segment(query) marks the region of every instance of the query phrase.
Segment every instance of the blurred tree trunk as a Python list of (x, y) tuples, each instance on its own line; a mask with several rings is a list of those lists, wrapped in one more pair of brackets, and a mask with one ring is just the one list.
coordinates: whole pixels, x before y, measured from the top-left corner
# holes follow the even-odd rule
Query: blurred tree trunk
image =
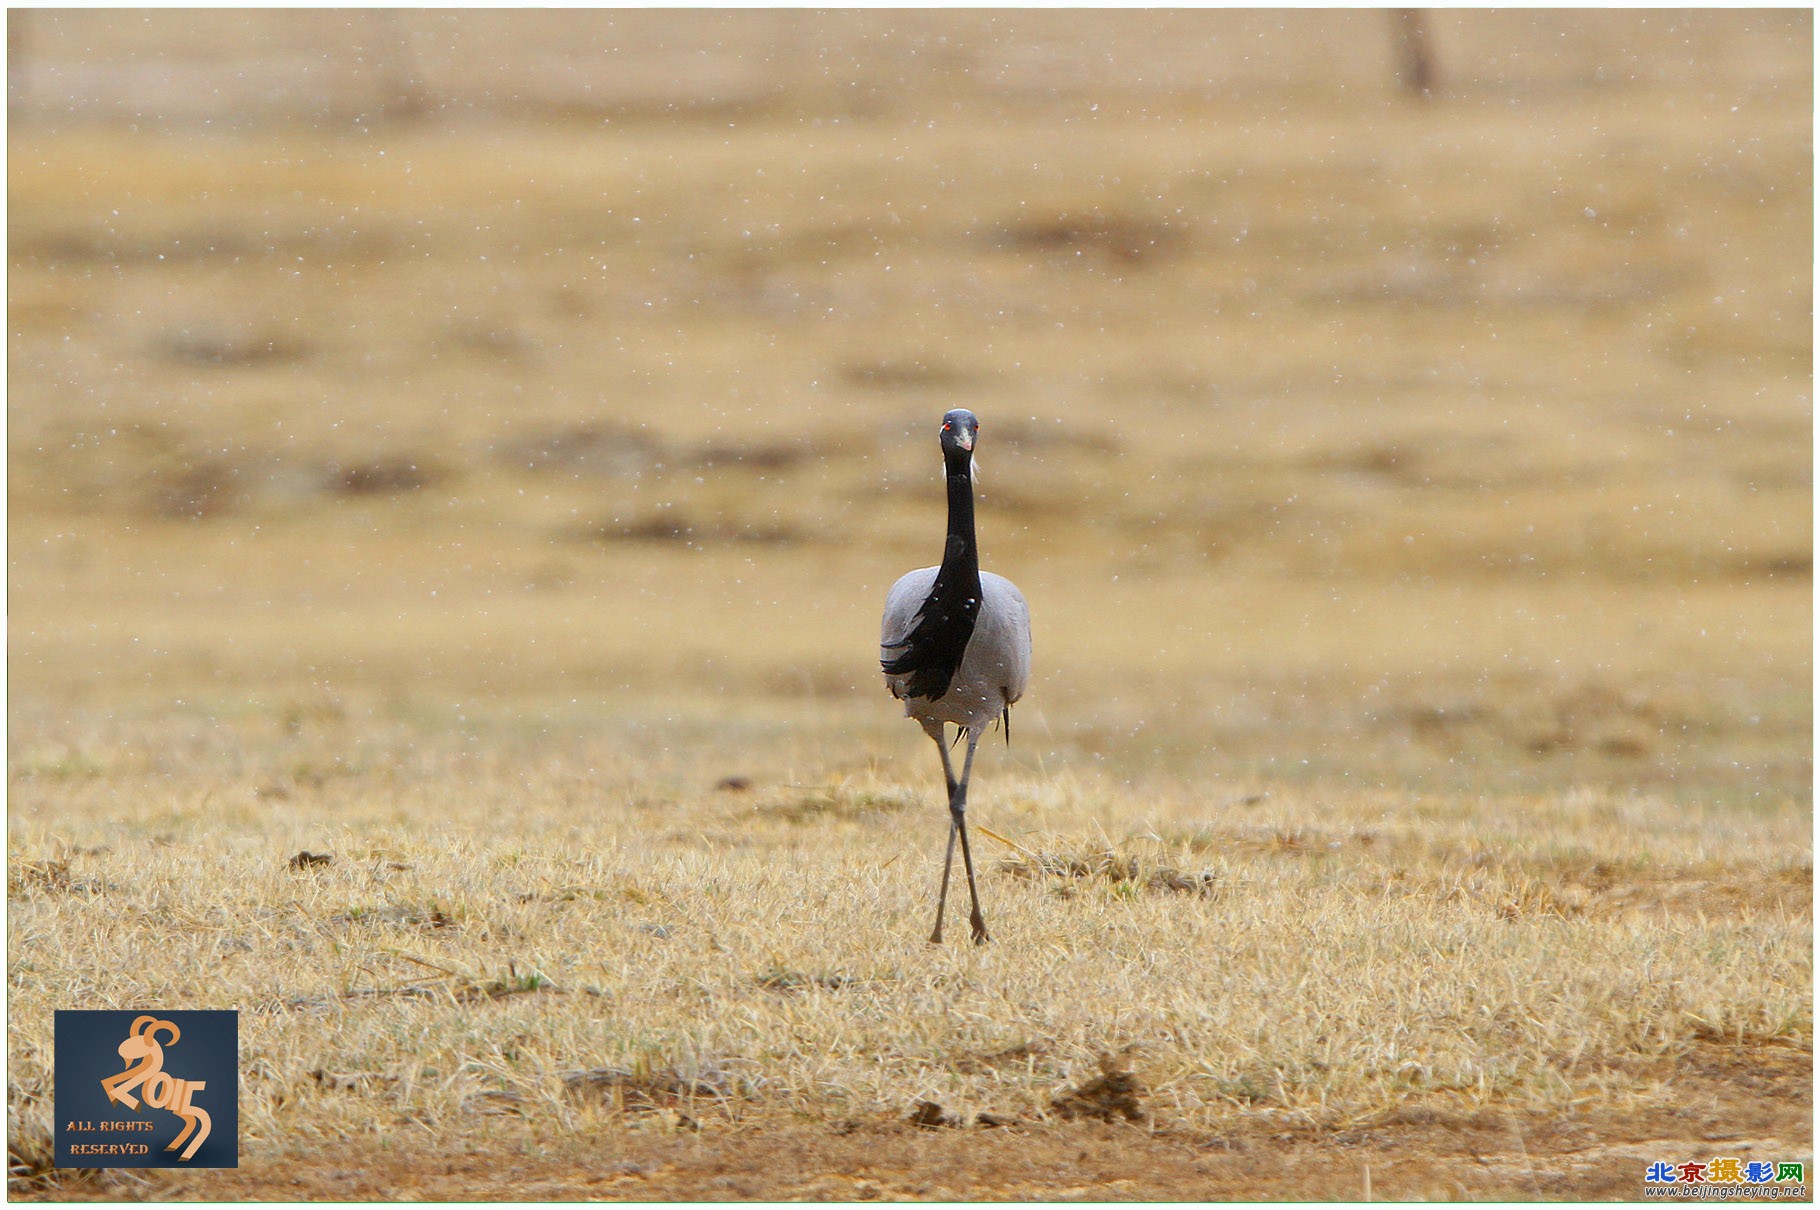
[(1399, 72), (1400, 82), (1405, 91), (1420, 99), (1428, 99), (1435, 90), (1435, 69), (1426, 10), (1411, 8), (1392, 9), (1392, 14), (1398, 45)]
[(414, 53), (410, 33), (398, 11), (391, 9), (374, 9), (371, 16), (378, 25), (380, 35), (375, 39), (378, 52), (377, 68), (382, 113), (390, 119), (410, 121), (424, 118), (430, 110), (430, 99)]

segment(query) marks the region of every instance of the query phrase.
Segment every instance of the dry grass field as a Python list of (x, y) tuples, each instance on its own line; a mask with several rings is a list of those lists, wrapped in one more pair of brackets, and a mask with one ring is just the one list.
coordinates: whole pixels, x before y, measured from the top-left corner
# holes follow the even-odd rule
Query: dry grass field
[[(1383, 12), (106, 13), (13, 12), (8, 159), (8, 1118), (14, 1198), (1639, 1199), (1651, 1160), (1812, 1158), (1812, 23), (1808, 11), (1437, 14), (1441, 91), (1424, 103), (1398, 92)], [(936, 420), (951, 405), (980, 414), (984, 566), (1018, 580), (1033, 606), (1037, 668), (1009, 745), (983, 745), (972, 805), (992, 946), (926, 946), (945, 825), (934, 752), (882, 689), (875, 632), (886, 585), (941, 552)], [(239, 1170), (61, 1171), (49, 1165), (53, 1009), (236, 1007), (241, 1010)]]

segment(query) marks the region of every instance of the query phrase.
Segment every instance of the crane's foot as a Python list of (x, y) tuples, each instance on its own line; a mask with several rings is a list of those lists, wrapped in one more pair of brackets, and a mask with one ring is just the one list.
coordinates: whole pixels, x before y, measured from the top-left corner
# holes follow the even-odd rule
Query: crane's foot
[(943, 943), (942, 927), (938, 924), (930, 936), (927, 944), (940, 946)]
[(991, 940), (983, 921), (983, 917), (975, 916), (970, 920), (972, 931), (972, 940), (975, 945), (983, 945)]

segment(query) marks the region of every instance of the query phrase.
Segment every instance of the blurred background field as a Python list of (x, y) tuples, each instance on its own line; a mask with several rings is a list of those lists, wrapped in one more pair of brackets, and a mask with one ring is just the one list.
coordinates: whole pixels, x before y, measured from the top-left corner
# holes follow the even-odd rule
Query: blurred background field
[[(484, 840), (519, 818), (601, 820), (655, 795), (720, 821), (728, 776), (757, 787), (930, 786), (933, 755), (885, 694), (876, 668), (877, 612), (893, 578), (939, 558), (942, 500), (933, 432), (948, 406), (980, 414), (984, 565), (1019, 582), (1032, 604), (1037, 666), (1009, 748), (984, 758), (976, 813), (992, 827), (993, 784), (1117, 786), (1080, 817), (1118, 837), (1160, 796), (1318, 814), (1324, 795), (1394, 824), (1423, 795), (1461, 805), (1593, 792), (1691, 828), (1727, 812), (1811, 877), (1812, 23), (1809, 11), (1431, 13), (1438, 88), (1424, 101), (1398, 86), (1396, 25), (1382, 12), (125, 12), (28, 10), (9, 13), (9, 750), (11, 859), (63, 860), (112, 834), (253, 838), (273, 856), (429, 821), (423, 786), (516, 762), (547, 798), (452, 809), (452, 833)], [(892, 836), (920, 893), (941, 829), (933, 797)]]
[(1175, 13), (1138, 20), (1091, 13), (135, 14), (24, 12), (15, 18), (9, 224), (13, 720), (76, 702), (102, 713), (336, 698), (478, 708), (516, 696), (638, 713), (676, 696), (737, 712), (837, 703), (845, 726), (883, 715), (870, 652), (882, 588), (940, 553), (931, 423), (950, 404), (982, 414), (985, 556), (1037, 601), (1039, 676), (1028, 706), (1057, 750), (1152, 757), (1143, 733), (1181, 732), (1219, 768), (1320, 757), (1343, 771), (1413, 745), (1408, 777), (1466, 758), (1479, 772), (1672, 781), (1741, 744), (1745, 785), (1797, 794), (1808, 778), (1811, 193), (1808, 22), (1805, 14), (1466, 14), (1433, 18), (1445, 93), (1426, 106), (1399, 94), (1385, 13)]

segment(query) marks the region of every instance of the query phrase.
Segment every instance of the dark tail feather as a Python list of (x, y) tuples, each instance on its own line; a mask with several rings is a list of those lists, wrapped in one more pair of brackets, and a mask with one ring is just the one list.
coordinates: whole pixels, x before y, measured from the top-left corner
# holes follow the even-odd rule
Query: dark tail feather
[(1006, 746), (1009, 747), (1010, 741), (1009, 705), (1004, 710), (1002, 716), (1002, 723)]

